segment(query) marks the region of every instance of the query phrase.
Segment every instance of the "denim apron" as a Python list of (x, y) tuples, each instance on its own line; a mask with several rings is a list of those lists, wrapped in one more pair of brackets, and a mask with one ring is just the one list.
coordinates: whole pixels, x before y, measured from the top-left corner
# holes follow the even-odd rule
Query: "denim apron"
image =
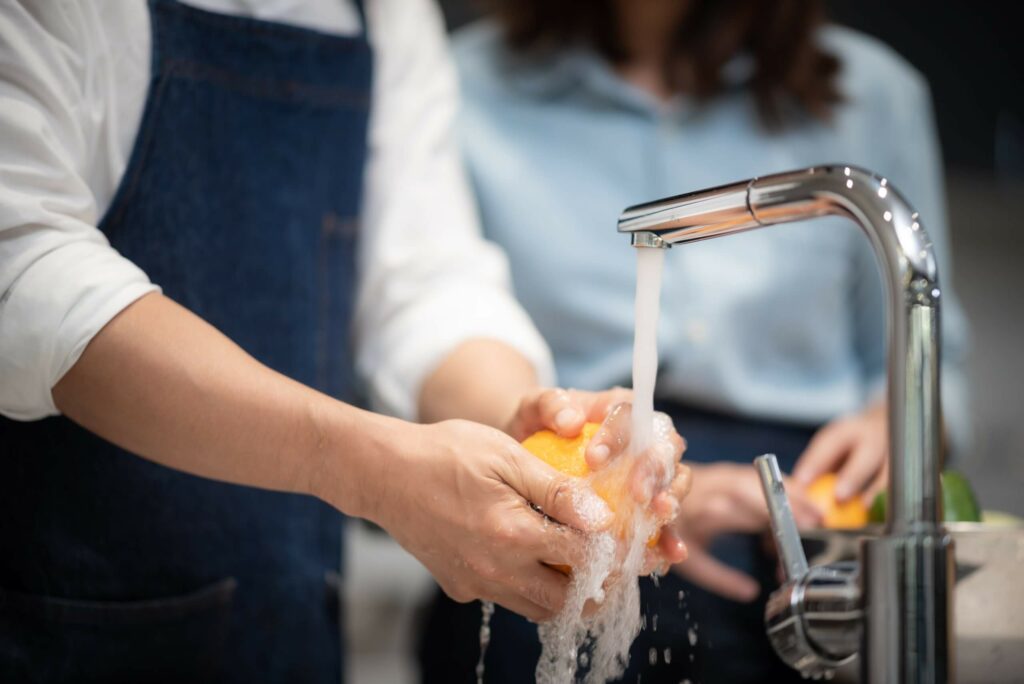
[[(701, 684), (794, 684), (805, 680), (775, 656), (762, 625), (768, 591), (777, 585), (774, 554), (766, 553), (762, 537), (737, 534), (718, 537), (710, 550), (718, 559), (755, 577), (766, 588), (755, 602), (744, 604), (722, 598), (670, 573), (656, 582), (641, 578), (641, 608), (647, 622), (630, 649), (630, 665), (620, 681), (647, 684), (677, 684), (683, 680)], [(749, 464), (756, 455), (775, 451), (783, 469), (789, 472), (814, 433), (814, 427), (772, 423), (716, 413), (674, 403), (658, 402), (658, 410), (668, 413), (687, 442), (685, 462), (706, 463), (721, 461)], [(457, 604), (438, 592), (429, 610), (418, 648), (424, 684), (473, 684), (478, 653), (480, 613), (479, 603)], [(486, 653), (485, 680), (489, 684), (524, 684), (534, 681), (534, 669), (541, 652), (535, 625), (499, 607), (491, 619), (491, 641)]]
[[(149, 682), (339, 682), (342, 675), (339, 588), (342, 516), (313, 498), (218, 483), (159, 466), (117, 448), (60, 416), (28, 424), (0, 419), (0, 681)], [(365, 36), (344, 37), (252, 19), (205, 12), (170, 0), (151, 0), (152, 74), (144, 113), (127, 169), (100, 228), (118, 251), (141, 267), (166, 294), (210, 322), (265, 365), (343, 400), (353, 400), (353, 368), (349, 328), (354, 300), (357, 230), (371, 88), (371, 51)]]

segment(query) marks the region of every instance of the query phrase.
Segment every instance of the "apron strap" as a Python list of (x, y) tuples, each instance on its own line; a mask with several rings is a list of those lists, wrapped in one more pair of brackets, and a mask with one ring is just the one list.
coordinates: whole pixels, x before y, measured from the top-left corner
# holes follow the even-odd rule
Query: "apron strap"
[(364, 0), (352, 0), (359, 15), (363, 28), (364, 34), (368, 34), (368, 30)]

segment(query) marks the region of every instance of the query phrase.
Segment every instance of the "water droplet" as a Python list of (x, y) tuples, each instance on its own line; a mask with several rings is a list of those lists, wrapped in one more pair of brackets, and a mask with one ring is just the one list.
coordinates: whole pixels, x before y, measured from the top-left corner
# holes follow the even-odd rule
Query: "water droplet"
[(691, 646), (695, 646), (697, 642), (697, 635), (695, 629), (691, 628), (687, 630), (687, 637), (689, 642)]
[(657, 664), (658, 656), (657, 649), (653, 647), (649, 649), (649, 665), (653, 665)]
[(479, 639), (480, 649), (478, 662), (475, 669), (475, 673), (477, 678), (477, 684), (483, 684), (483, 680), (485, 669), (485, 657), (491, 636), (490, 621), (495, 609), (494, 604), (486, 601), (481, 603), (481, 625), (479, 633)]
[(656, 614), (652, 616), (652, 631), (656, 632), (658, 628), (658, 614)]
[(665, 648), (663, 654), (663, 658), (666, 664), (671, 664), (671, 648)]
[(891, 211), (886, 210), (883, 214), (883, 219), (888, 222), (892, 220), (892, 216), (893, 216)]

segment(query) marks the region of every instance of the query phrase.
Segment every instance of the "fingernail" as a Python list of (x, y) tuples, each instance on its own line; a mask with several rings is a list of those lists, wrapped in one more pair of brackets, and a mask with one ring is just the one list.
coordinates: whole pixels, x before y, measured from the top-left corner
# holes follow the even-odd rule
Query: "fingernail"
[(591, 447), (589, 450), (592, 461), (599, 465), (606, 462), (610, 455), (610, 449), (608, 445), (602, 443)]
[(578, 421), (579, 413), (576, 409), (570, 408), (564, 408), (556, 414), (555, 421), (556, 426), (563, 429), (570, 427)]
[(838, 482), (835, 488), (835, 497), (841, 502), (851, 497), (853, 493), (852, 488), (848, 483), (842, 482)]

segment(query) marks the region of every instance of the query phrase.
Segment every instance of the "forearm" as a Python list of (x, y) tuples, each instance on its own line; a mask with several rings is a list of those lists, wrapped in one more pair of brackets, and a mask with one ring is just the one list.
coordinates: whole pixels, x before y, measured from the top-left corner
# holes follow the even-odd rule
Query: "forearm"
[(104, 438), (148, 459), (176, 469), (217, 480), (289, 492), (317, 493), (329, 464), (333, 473), (343, 458), (350, 478), (331, 477), (331, 503), (352, 515), (364, 515), (370, 503), (361, 471), (374, 463), (373, 455), (381, 449), (381, 433), (403, 423), (367, 413), (336, 401), (263, 366), (203, 320), (162, 295), (145, 296), (119, 314), (94, 337), (79, 360), (53, 389), (54, 402), (66, 416)]
[(419, 399), (419, 415), (422, 422), (430, 423), (455, 418), (471, 420), (501, 429), (506, 429), (524, 395), (538, 386), (537, 374), (529, 361), (513, 348), (499, 341), (486, 339), (476, 339), (465, 342), (458, 347), (427, 377), (421, 389)]

